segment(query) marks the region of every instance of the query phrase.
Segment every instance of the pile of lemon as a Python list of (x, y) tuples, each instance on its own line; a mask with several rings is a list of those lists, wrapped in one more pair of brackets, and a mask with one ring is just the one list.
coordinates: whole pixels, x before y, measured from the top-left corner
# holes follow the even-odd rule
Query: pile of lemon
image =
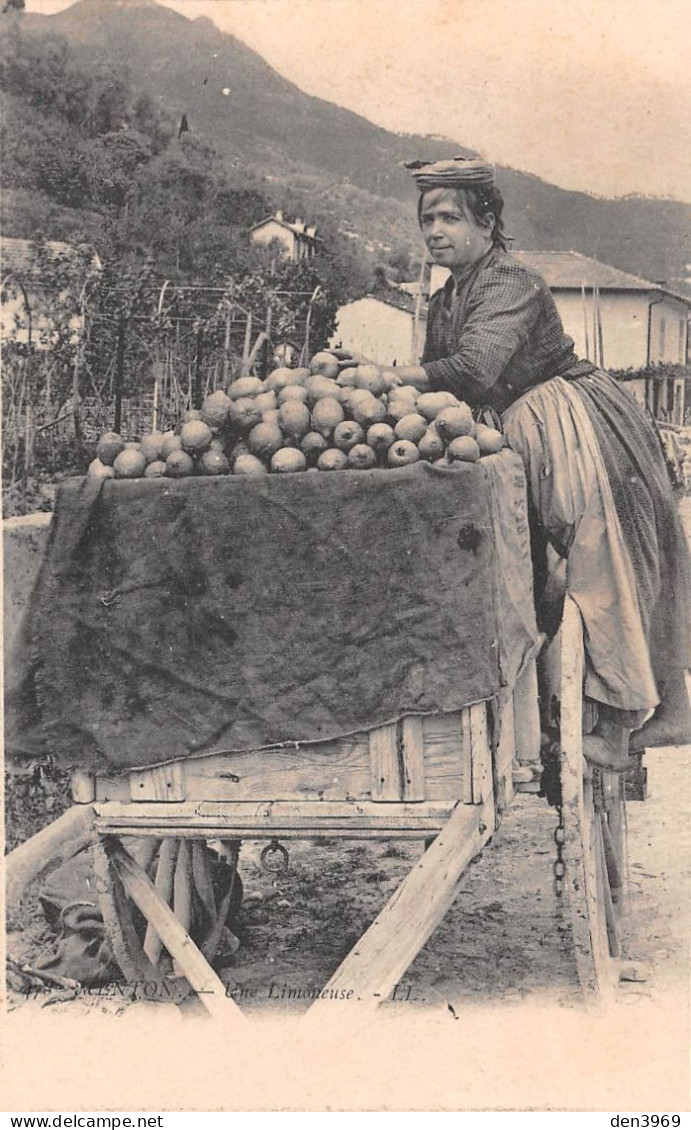
[(178, 431), (148, 433), (138, 442), (125, 443), (120, 435), (111, 432), (102, 436), (87, 474), (101, 478), (141, 478), (234, 475), (395, 468), (423, 460), (446, 468), (460, 462), (474, 462), (503, 448), (502, 433), (474, 421), (469, 406), (448, 392), (419, 392), (414, 386), (397, 384), (394, 376), (373, 364), (347, 364), (333, 352), (321, 351), (312, 358), (309, 368), (277, 368), (265, 380), (243, 376), (230, 385), (228, 392), (217, 390), (206, 398), (200, 410), (188, 410)]

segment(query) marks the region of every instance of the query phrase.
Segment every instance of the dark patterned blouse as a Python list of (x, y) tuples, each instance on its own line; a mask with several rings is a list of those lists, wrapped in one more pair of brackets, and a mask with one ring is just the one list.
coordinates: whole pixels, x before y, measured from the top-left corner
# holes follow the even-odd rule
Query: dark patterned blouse
[(544, 279), (499, 248), (493, 248), (456, 283), (453, 277), (430, 300), (426, 341), (422, 361), (433, 389), (447, 389), (472, 405), (489, 405), (501, 412), (528, 389), (558, 375), (581, 376), (593, 371), (594, 365), (575, 356), (572, 339), (565, 334), (553, 297)]

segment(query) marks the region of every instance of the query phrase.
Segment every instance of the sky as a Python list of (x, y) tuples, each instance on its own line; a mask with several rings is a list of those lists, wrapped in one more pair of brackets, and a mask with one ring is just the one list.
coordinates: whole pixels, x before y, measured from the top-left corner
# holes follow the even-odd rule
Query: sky
[[(260, 53), (275, 69), (309, 93), (351, 109), (386, 128), (402, 132), (442, 135), (477, 150), (492, 161), (533, 173), (563, 187), (611, 197), (637, 193), (691, 200), (691, 22), (687, 0), (390, 0), (165, 0), (167, 5), (190, 18), (204, 15)], [(69, 6), (69, 0), (26, 0), (27, 10), (49, 13)]]

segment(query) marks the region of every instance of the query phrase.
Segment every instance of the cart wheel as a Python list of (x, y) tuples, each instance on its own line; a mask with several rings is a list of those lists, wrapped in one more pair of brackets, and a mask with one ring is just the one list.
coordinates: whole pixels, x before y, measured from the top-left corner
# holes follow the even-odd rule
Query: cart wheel
[(239, 844), (231, 846), (234, 860), (223, 892), (216, 890), (209, 872), (206, 842), (173, 837), (159, 841), (153, 838), (134, 841), (129, 836), (120, 841), (114, 836), (97, 836), (94, 845), (94, 859), (101, 910), (114, 957), (128, 982), (163, 982), (179, 974), (153, 926), (135, 906), (127, 894), (118, 870), (116, 847), (128, 851), (144, 869), (150, 871), (158, 894), (172, 909), (179, 922), (194, 938), (207, 960), (211, 962), (223, 945), (226, 922), (238, 914), (242, 900), (242, 884), (236, 868)]
[(579, 979), (585, 993), (611, 996), (618, 981), (621, 941), (620, 924), (626, 901), (627, 843), (624, 776), (586, 766), (582, 751), (584, 657), (582, 621), (577, 605), (567, 597), (561, 627), (561, 788), (564, 829), (565, 894), (568, 903)]
[(145, 956), (141, 939), (141, 923), (135, 923), (136, 909), (126, 893), (116, 868), (111, 859), (112, 838), (96, 835), (93, 847), (94, 862), (100, 907), (113, 955), (126, 981), (132, 984), (143, 981), (162, 982), (165, 972)]

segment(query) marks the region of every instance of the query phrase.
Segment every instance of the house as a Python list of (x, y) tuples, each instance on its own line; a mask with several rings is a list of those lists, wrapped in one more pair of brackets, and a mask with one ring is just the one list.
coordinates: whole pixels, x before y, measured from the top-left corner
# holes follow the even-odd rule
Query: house
[[(89, 279), (103, 268), (100, 259), (90, 248), (80, 247), (60, 241), (51, 241), (40, 245), (30, 240), (4, 238), (0, 246), (0, 335), (4, 341), (12, 340), (39, 350), (49, 349), (54, 335), (55, 320), (70, 295), (70, 305), (78, 307), (80, 295)], [(79, 333), (83, 324), (82, 315), (74, 315), (69, 321), (75, 335)]]
[(416, 363), (422, 351), (426, 320), (426, 302), (418, 302), (418, 297), (403, 290), (391, 287), (356, 299), (340, 307), (337, 313), (337, 328), (330, 344), (342, 346), (385, 365)]
[(250, 239), (252, 243), (268, 245), (275, 241), (281, 245), (283, 253), (294, 262), (308, 261), (315, 255), (317, 241), (316, 228), (307, 226), (302, 219), (297, 219), (292, 223), (284, 219), (282, 211), (278, 212), (254, 225), (250, 230)]

